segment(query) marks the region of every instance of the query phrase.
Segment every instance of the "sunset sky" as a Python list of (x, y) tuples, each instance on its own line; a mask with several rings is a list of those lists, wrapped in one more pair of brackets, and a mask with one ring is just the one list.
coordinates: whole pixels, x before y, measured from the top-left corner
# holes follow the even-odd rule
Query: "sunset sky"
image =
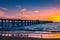
[(22, 19), (35, 20), (47, 20), (56, 22), (60, 22), (60, 0), (0, 0), (0, 18), (17, 18)]

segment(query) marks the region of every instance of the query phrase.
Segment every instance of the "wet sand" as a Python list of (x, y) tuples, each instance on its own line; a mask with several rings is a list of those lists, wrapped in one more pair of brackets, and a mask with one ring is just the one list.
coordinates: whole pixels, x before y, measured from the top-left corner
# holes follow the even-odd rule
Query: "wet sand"
[(0, 36), (0, 40), (60, 40), (60, 38), (37, 38), (25, 37), (12, 37), (4, 36)]
[(14, 33), (1, 33), (0, 36), (0, 40), (60, 40), (60, 33), (52, 33), (48, 32), (50, 33), (40, 33), (30, 34), (26, 34)]
[(9, 34), (11, 33), (7, 34), (9, 33), (5, 34), (7, 33), (4, 34), (5, 33), (0, 34), (0, 36), (4, 36), (8, 37), (6, 36), (10, 37), (14, 36), (12, 37), (26, 37), (37, 38), (60, 38), (60, 33), (42, 33), (36, 34), (38, 33), (34, 34), (23, 34), (13, 33)]

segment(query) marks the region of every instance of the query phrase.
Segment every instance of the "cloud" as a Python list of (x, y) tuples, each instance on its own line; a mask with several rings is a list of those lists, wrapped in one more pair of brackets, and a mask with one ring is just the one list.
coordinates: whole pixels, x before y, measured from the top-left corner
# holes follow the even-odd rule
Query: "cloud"
[(4, 11), (0, 10), (0, 18), (5, 18), (6, 16)]
[(9, 9), (2, 7), (0, 7), (0, 8), (0, 9), (5, 11)]
[(34, 10), (28, 11), (29, 10), (25, 8), (23, 9), (22, 9), (20, 13), (16, 15), (16, 17), (24, 19), (33, 19), (38, 20), (36, 19), (41, 20), (49, 20), (47, 19), (51, 16), (57, 15), (60, 15), (60, 9), (56, 8), (46, 8), (38, 10)]
[(24, 8), (20, 10), (20, 12), (24, 12), (28, 10), (25, 8)]
[(40, 11), (36, 10), (33, 12), (37, 13)]
[(20, 12), (15, 14), (11, 16), (12, 15), (5, 15), (5, 12), (0, 10), (0, 19), (1, 17), (4, 18), (9, 18), (14, 19), (12, 18), (17, 19), (21, 19), (34, 20), (49, 20), (47, 19), (51, 16), (58, 15), (60, 15), (60, 9), (56, 8), (48, 8), (36, 10), (29, 10), (25, 8), (24, 8), (20, 10)]

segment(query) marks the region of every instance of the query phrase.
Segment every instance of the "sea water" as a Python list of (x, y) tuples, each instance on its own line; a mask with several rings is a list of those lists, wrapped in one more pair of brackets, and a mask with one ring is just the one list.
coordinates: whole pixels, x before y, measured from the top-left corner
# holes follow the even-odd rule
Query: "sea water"
[[(15, 33), (27, 33), (40, 32), (50, 32), (52, 30), (60, 30), (60, 23), (54, 22), (56, 23), (49, 23), (37, 24), (29, 26), (17, 27), (10, 27), (4, 28), (0, 28), (0, 32), (2, 32), (5, 33), (3, 32), (12, 33), (10, 32)], [(15, 32), (12, 32), (13, 31)]]

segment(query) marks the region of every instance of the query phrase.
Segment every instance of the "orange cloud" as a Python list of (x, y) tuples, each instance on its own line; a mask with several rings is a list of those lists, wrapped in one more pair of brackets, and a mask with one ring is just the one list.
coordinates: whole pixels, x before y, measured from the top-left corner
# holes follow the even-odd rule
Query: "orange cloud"
[[(48, 8), (36, 10), (29, 11), (25, 8), (21, 10), (20, 13), (18, 13), (12, 16), (8, 15), (5, 15), (5, 12), (0, 10), (0, 18), (9, 18), (20, 19), (33, 20), (47, 20), (56, 21), (57, 18), (55, 19), (54, 19), (56, 15), (57, 16), (59, 16), (60, 19), (60, 13), (60, 9), (56, 8)], [(53, 18), (50, 16), (54, 16), (54, 17)], [(52, 18), (53, 20), (51, 20)], [(59, 19), (58, 19), (58, 20), (59, 20)]]

